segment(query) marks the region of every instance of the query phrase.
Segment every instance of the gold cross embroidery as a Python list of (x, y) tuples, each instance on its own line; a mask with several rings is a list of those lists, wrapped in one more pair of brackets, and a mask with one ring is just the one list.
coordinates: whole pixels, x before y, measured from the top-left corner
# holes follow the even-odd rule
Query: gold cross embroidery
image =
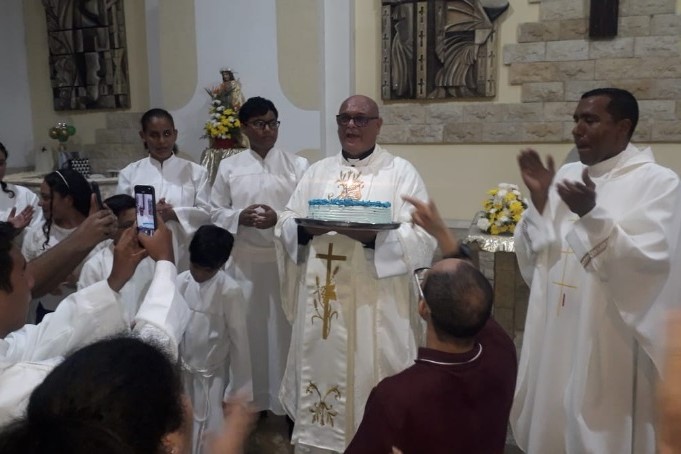
[(573, 249), (569, 248), (564, 250), (561, 250), (561, 254), (564, 254), (563, 259), (563, 263), (562, 274), (560, 282), (552, 282), (552, 284), (557, 285), (561, 288), (561, 292), (557, 306), (557, 315), (561, 314), (560, 313), (560, 309), (565, 306), (565, 301), (566, 297), (564, 289), (567, 288), (571, 288), (575, 289), (579, 287), (565, 283), (565, 277), (567, 270), (567, 261), (570, 254), (574, 255)]
[(313, 300), (315, 313), (311, 318), (311, 323), (314, 324), (314, 318), (322, 319), (322, 339), (327, 339), (330, 333), (331, 325), (331, 320), (334, 316), (338, 318), (338, 312), (331, 307), (331, 301), (337, 301), (335, 283), (334, 279), (339, 270), (339, 265), (332, 270), (332, 261), (345, 261), (347, 257), (338, 255), (333, 255), (333, 243), (328, 244), (328, 254), (316, 254), (316, 258), (325, 259), (327, 265), (325, 285), (321, 286), (319, 276), (316, 276), (316, 289)]

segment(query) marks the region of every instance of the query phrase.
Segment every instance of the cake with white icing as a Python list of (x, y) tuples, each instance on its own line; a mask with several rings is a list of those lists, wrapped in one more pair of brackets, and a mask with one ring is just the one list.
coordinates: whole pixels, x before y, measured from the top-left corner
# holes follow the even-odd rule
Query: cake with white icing
[(391, 202), (367, 201), (348, 199), (313, 199), (308, 201), (308, 217), (315, 220), (351, 222), (377, 224), (392, 223)]

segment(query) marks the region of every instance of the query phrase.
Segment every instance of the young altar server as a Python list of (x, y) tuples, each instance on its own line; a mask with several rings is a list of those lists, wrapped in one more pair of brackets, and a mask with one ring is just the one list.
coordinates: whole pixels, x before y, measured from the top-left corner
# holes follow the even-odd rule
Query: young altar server
[(173, 233), (174, 249), (178, 271), (188, 270), (187, 248), (192, 236), (197, 228), (209, 221), (210, 205), (209, 206), (210, 188), (207, 170), (199, 165), (174, 155), (178, 132), (175, 128), (173, 118), (170, 113), (162, 109), (155, 108), (148, 111), (142, 116), (140, 136), (148, 152), (149, 156), (126, 166), (119, 174), (117, 193), (134, 195), (134, 185), (150, 185), (154, 187), (157, 205), (156, 210)]
[(30, 226), (41, 225), (43, 221), (42, 212), (39, 205), (39, 200), (36, 194), (26, 187), (6, 183), (4, 180), (7, 168), (8, 151), (1, 142), (0, 145), (0, 221), (6, 221), (11, 223), (20, 233), (15, 239), (15, 243), (21, 246), (24, 234), (24, 228)]
[[(71, 169), (62, 169), (50, 173), (45, 176), (40, 188), (40, 204), (45, 220), (42, 225), (32, 226), (27, 231), (22, 246), (22, 253), (29, 262), (68, 237), (88, 216), (92, 212), (97, 211), (99, 207), (91, 207), (92, 189), (83, 175)], [(76, 291), (76, 286), (83, 263), (101, 249), (107, 246), (110, 242), (108, 237), (103, 237), (101, 242), (93, 248), (86, 258), (73, 271), (63, 282), (50, 290), (50, 294), (34, 299), (29, 312), (29, 320), (39, 322), (45, 314), (54, 311), (59, 303), (69, 295)]]
[(222, 420), (222, 403), (238, 396), (241, 399), (252, 400), (251, 363), (245, 314), (245, 304), (242, 293), (237, 283), (222, 270), (229, 257), (235, 239), (227, 230), (211, 225), (205, 225), (198, 229), (189, 246), (190, 269), (178, 276), (178, 289), (189, 305), (191, 316), (180, 347), (185, 386), (193, 404), (194, 435), (194, 453), (202, 453), (205, 430), (218, 430)]
[[(101, 249), (83, 265), (78, 282), (78, 291), (107, 278), (111, 272), (114, 259), (114, 248), (118, 243), (123, 232), (135, 224), (136, 216), (136, 206), (134, 198), (126, 194), (118, 194), (106, 199), (104, 203), (113, 213), (117, 219), (117, 230), (114, 235), (113, 242), (106, 247)], [(132, 320), (138, 309), (150, 285), (154, 273), (155, 263), (151, 258), (145, 257), (138, 265), (133, 276), (123, 287), (120, 291), (120, 296), (125, 306), (126, 320)]]
[(242, 106), (239, 113), (242, 131), (249, 140), (251, 148), (221, 161), (211, 195), (212, 221), (235, 235), (237, 239), (227, 273), (239, 283), (247, 303), (247, 319), (253, 371), (254, 410), (259, 411), (269, 410), (278, 415), (285, 414), (278, 397), (291, 337), (291, 324), (287, 321), (281, 306), (280, 286), (274, 242), (274, 225), (308, 165), (307, 160), (275, 147), (279, 128), (278, 112), (272, 101), (259, 97), (252, 97)]

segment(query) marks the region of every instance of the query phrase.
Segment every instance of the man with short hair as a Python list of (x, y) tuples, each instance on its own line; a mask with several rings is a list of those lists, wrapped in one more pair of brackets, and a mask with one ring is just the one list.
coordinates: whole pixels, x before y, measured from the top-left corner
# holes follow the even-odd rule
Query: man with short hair
[(286, 319), (281, 304), (279, 276), (274, 243), (274, 225), (308, 165), (307, 160), (276, 147), (279, 128), (278, 111), (270, 100), (260, 97), (252, 97), (238, 110), (242, 133), (249, 139), (250, 148), (221, 161), (211, 195), (211, 220), (217, 225), (226, 229), (236, 237), (231, 257), (226, 270), (229, 276), (238, 282), (245, 298), (252, 370), (254, 411), (269, 411), (279, 415), (285, 414), (278, 397), (291, 337), (291, 325)]
[(681, 230), (681, 187), (676, 173), (655, 163), (651, 149), (640, 150), (629, 143), (638, 121), (638, 103), (630, 92), (609, 87), (584, 93), (575, 110), (573, 136), (581, 162), (566, 164), (556, 172), (550, 156), (546, 167), (535, 150), (523, 150), (518, 158), (521, 175), (529, 190), (532, 202), (515, 230), (515, 245), (520, 269), (531, 290), (511, 422), (519, 447), (529, 453), (655, 453), (654, 385), (659, 373), (664, 313), (669, 305), (678, 305), (679, 283), (678, 241)]
[(505, 444), (508, 418), (512, 402), (517, 368), (515, 348), (511, 339), (495, 321), (489, 318), (492, 306), (493, 292), (488, 280), (468, 260), (446, 259), (436, 263), (431, 270), (417, 270), (414, 277), (423, 276), (417, 283), (422, 292), (418, 307), (420, 316), (426, 321), (426, 348), (420, 348), (415, 364), (404, 371), (383, 380), (373, 390), (367, 402), (363, 420), (345, 454), (390, 453), (393, 447), (405, 453), (447, 454), (456, 452), (469, 453), (503, 453)]
[[(408, 367), (416, 356), (417, 340), (420, 334), (415, 294), (411, 290), (411, 269), (430, 264), (435, 242), (423, 229), (411, 223), (410, 206), (399, 197), (403, 194), (427, 199), (425, 185), (414, 167), (404, 159), (392, 155), (376, 142), (382, 123), (376, 103), (366, 96), (353, 96), (342, 102), (337, 118), (338, 134), (342, 149), (338, 154), (313, 164), (304, 175), (279, 219), (275, 231), (283, 288), (282, 299), (287, 317), (294, 324), (291, 346), (280, 396), (285, 409), (295, 422), (292, 440), (299, 452), (343, 452), (350, 441), (362, 417), (365, 402), (372, 388), (382, 379)], [(321, 198), (390, 202), (395, 230), (383, 230), (331, 227), (299, 227), (295, 219), (308, 216), (308, 200)]]

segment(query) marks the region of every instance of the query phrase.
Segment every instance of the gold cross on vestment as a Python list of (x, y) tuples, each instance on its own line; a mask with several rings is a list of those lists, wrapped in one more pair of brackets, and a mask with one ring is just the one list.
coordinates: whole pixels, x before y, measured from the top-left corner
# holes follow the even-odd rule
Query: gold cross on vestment
[(331, 309), (331, 301), (337, 301), (335, 285), (333, 279), (339, 270), (338, 265), (332, 272), (332, 261), (346, 261), (347, 257), (339, 255), (333, 255), (333, 242), (328, 245), (328, 254), (316, 254), (316, 258), (326, 260), (326, 274), (325, 285), (321, 286), (318, 275), (316, 278), (316, 285), (317, 289), (315, 292), (316, 297), (313, 300), (316, 314), (311, 317), (311, 323), (314, 323), (315, 318), (322, 320), (322, 338), (327, 339), (330, 333), (331, 325), (331, 320), (334, 316), (338, 317), (337, 311)]
[(565, 278), (567, 270), (567, 261), (570, 254), (574, 255), (574, 251), (570, 248), (568, 248), (560, 251), (563, 256), (563, 263), (562, 274), (560, 282), (552, 282), (552, 284), (559, 286), (561, 289), (561, 294), (557, 306), (557, 315), (561, 314), (560, 313), (560, 309), (565, 306), (565, 301), (566, 297), (564, 289), (566, 288), (570, 288), (574, 289), (578, 288), (577, 286), (565, 283)]

